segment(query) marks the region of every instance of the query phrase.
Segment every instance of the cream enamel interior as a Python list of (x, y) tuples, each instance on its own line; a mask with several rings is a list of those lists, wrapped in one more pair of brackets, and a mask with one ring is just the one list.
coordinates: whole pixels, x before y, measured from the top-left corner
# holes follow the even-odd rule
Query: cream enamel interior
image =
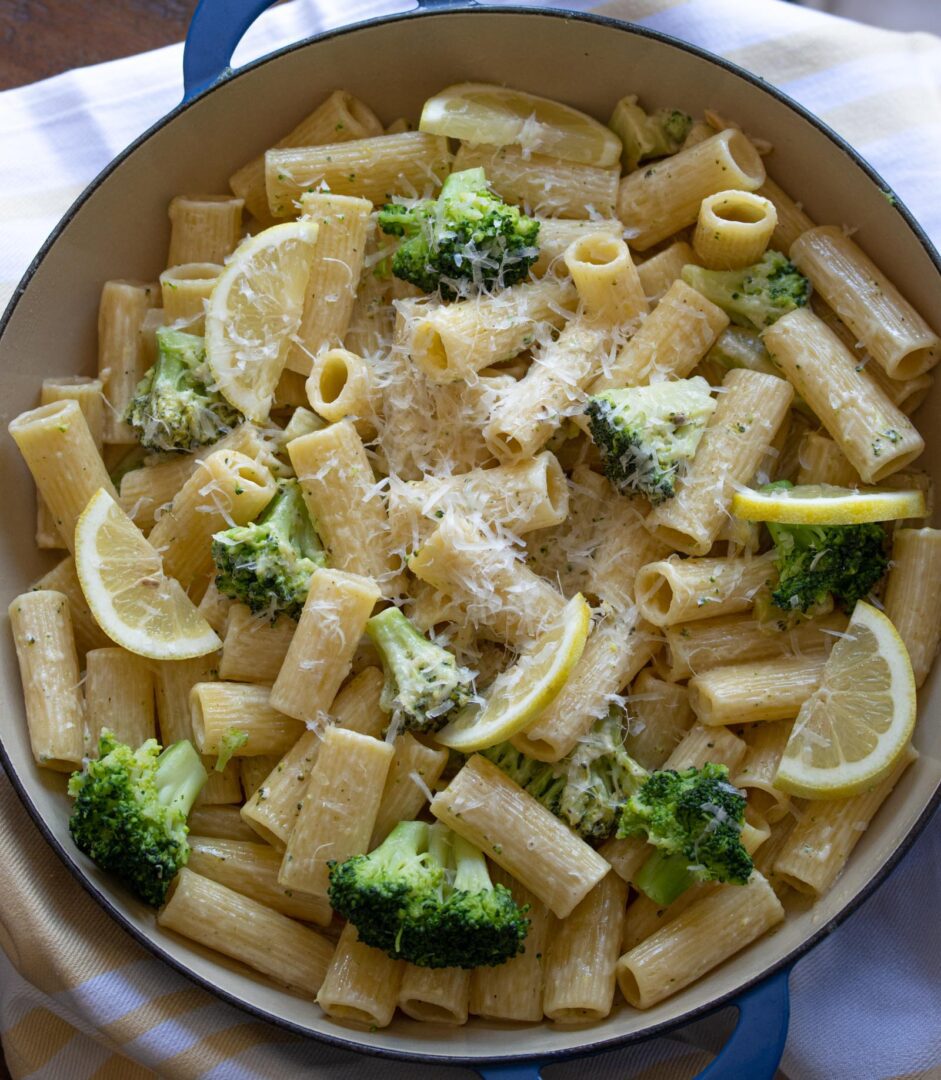
[[(532, 12), (477, 10), (427, 15), (360, 28), (296, 48), (216, 89), (154, 132), (115, 168), (69, 221), (25, 288), (0, 341), (3, 476), (23, 512), (7, 516), (0, 531), (0, 577), (3, 605), (54, 562), (33, 547), (34, 505), (29, 476), (5, 428), (11, 418), (37, 403), (42, 377), (95, 373), (96, 311), (102, 282), (111, 278), (157, 279), (168, 246), (168, 201), (180, 192), (226, 191), (226, 177), (299, 121), (330, 89), (344, 87), (374, 108), (386, 124), (399, 116), (417, 117), (424, 98), (445, 86), (467, 79), (502, 82), (574, 105), (604, 120), (617, 98), (635, 91), (647, 106), (676, 105), (698, 115), (705, 104), (777, 145), (768, 170), (817, 222), (855, 225), (855, 238), (926, 317), (941, 311), (941, 275), (917, 237), (867, 174), (810, 122), (760, 88), (702, 57), (623, 28)], [(201, 979), (236, 999), (312, 1034), (323, 1034), (368, 1049), (471, 1058), (547, 1055), (642, 1033), (706, 1006), (760, 976), (823, 928), (847, 906), (890, 859), (927, 807), (941, 782), (941, 724), (924, 721), (941, 710), (941, 680), (936, 669), (923, 690), (917, 743), (922, 755), (866, 832), (840, 882), (819, 904), (802, 910), (767, 937), (678, 995), (643, 1013), (621, 1007), (607, 1020), (587, 1028), (471, 1023), (465, 1028), (424, 1025), (399, 1017), (390, 1029), (372, 1032), (325, 1019), (311, 1003), (276, 988), (237, 965), (157, 928), (152, 912), (126, 895), (72, 848), (68, 837), (65, 778), (36, 769), (30, 755), (17, 668), (9, 632), (0, 635), (0, 735), (13, 769), (49, 832), (100, 894), (142, 935)], [(923, 462), (941, 481), (941, 432), (926, 420), (941, 408), (941, 390), (936, 386), (917, 418), (929, 444)], [(400, 77), (389, 79), (390, 56)]]

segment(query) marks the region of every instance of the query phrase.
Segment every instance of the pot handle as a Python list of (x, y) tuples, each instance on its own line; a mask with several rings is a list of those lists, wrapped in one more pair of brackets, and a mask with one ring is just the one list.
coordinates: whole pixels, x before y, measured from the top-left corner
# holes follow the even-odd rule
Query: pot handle
[[(739, 1080), (743, 1077), (753, 1080), (773, 1080), (783, 1054), (789, 1024), (789, 968), (785, 968), (747, 992), (733, 1002), (739, 1013), (735, 1028), (720, 1053), (694, 1080)], [(534, 1061), (487, 1065), (476, 1068), (483, 1080), (540, 1080), (542, 1067), (549, 1062)]]
[[(231, 72), (231, 59), (238, 44), (251, 25), (276, 0), (200, 0), (190, 23), (185, 44), (183, 62), (184, 86), (184, 101), (188, 101), (219, 81)], [(479, 6), (477, 0), (417, 0), (417, 10), (436, 10), (450, 8)]]

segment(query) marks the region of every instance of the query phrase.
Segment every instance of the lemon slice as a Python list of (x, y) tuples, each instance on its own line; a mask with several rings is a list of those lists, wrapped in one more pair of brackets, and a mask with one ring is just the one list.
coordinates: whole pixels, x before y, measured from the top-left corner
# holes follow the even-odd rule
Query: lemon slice
[(902, 756), (910, 740), (916, 717), (915, 682), (907, 649), (891, 621), (877, 609), (860, 600), (843, 636), (837, 640), (825, 665), (821, 686), (802, 706), (778, 768), (773, 786), (794, 795), (815, 799), (843, 798), (862, 793), (887, 775)]
[(622, 144), (612, 131), (588, 115), (558, 102), (521, 91), (485, 83), (462, 83), (447, 88), (425, 101), (419, 125), (421, 131), (468, 141), (499, 146), (514, 144), (532, 152), (548, 154), (566, 160), (601, 167), (613, 166), (620, 161)]
[(732, 514), (743, 520), (799, 524), (838, 525), (888, 521), (923, 517), (927, 514), (924, 493), (917, 490), (851, 489), (822, 484), (818, 485), (802, 485), (764, 492), (747, 489), (735, 492), (732, 503)]
[(561, 691), (583, 651), (590, 627), (591, 609), (580, 593), (568, 602), (556, 624), (538, 638), (512, 666), (496, 678), (483, 705), (476, 704), (465, 707), (452, 721), (436, 734), (436, 739), (445, 746), (467, 754), (506, 740), (533, 723)]
[(75, 536), (75, 564), (81, 587), (94, 618), (109, 637), (130, 652), (153, 659), (174, 660), (198, 657), (221, 648), (221, 641), (176, 580), (164, 575), (161, 557), (105, 489), (98, 489), (78, 519)]
[(236, 249), (214, 287), (207, 308), (205, 335), (208, 362), (217, 388), (232, 405), (253, 421), (264, 422), (269, 414), (274, 391), (286, 361), (291, 340), (301, 321), (318, 224), (310, 221), (294, 221), (273, 226), (247, 239)]

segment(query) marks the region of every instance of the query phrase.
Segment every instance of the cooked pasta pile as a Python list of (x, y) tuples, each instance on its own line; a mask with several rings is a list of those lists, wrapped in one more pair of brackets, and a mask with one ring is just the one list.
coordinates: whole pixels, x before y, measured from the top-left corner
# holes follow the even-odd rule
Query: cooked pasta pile
[[(77, 844), (158, 909), (159, 926), (214, 948), (311, 999), (335, 1020), (385, 1027), (398, 1009), (417, 1020), (599, 1021), (610, 1013), (618, 984), (629, 1007), (645, 1009), (676, 993), (779, 924), (796, 896), (821, 897), (837, 879), (865, 828), (915, 755), (908, 726), (868, 783), (862, 771), (882, 739), (827, 708), (831, 698), (869, 707), (845, 672), (870, 663), (894, 725), (904, 727), (941, 637), (941, 532), (924, 526), (933, 487), (916, 462), (925, 444), (910, 418), (929, 390), (941, 340), (840, 225), (817, 225), (765, 172), (773, 148), (712, 113), (696, 121), (671, 108), (647, 114), (632, 96), (618, 103), (609, 128), (545, 101), (500, 139), (452, 140), (429, 120), (383, 126), (368, 106), (337, 90), (273, 148), (231, 176), (231, 194), (181, 195), (171, 201), (168, 267), (155, 283), (109, 280), (101, 291), (98, 377), (46, 378), (39, 405), (9, 426), (39, 489), (36, 543), (61, 559), (10, 607), (34, 757), (41, 767), (72, 773)], [(159, 792), (142, 817), (167, 824), (173, 843), (152, 839), (148, 865), (127, 862), (146, 785)], [(96, 819), (97, 778), (137, 776), (106, 825)], [(202, 758), (172, 787), (164, 748), (189, 740)], [(405, 863), (431, 882), (427, 896), (405, 876)], [(806, 519), (773, 516), (801, 502)]]

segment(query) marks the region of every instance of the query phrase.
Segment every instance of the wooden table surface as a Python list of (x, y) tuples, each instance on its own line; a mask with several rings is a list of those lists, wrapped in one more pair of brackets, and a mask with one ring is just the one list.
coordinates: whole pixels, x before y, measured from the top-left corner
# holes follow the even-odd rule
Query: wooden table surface
[(35, 81), (75, 67), (92, 64), (160, 47), (183, 40), (197, 0), (0, 0), (0, 90)]

